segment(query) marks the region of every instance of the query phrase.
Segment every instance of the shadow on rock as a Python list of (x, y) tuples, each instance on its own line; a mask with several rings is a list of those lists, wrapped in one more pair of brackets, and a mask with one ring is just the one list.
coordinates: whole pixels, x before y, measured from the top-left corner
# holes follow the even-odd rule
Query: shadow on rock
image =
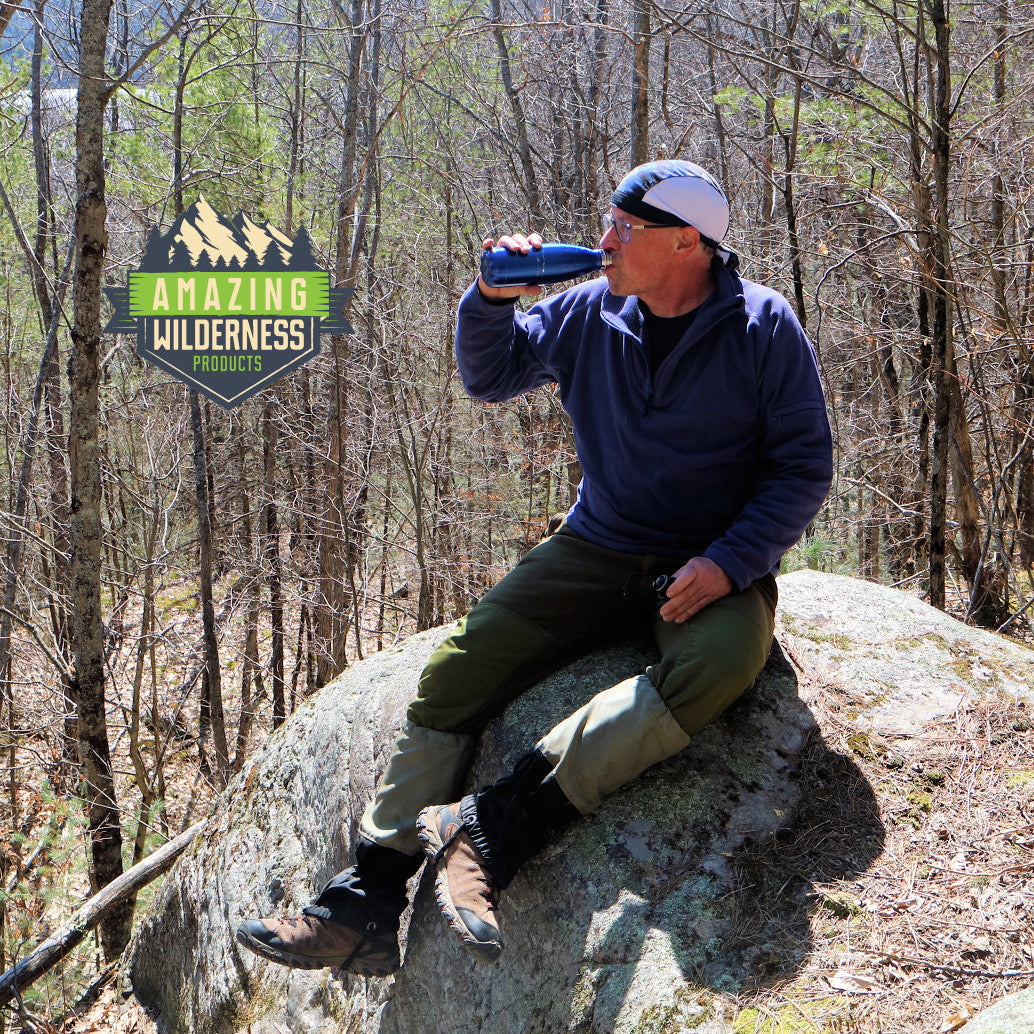
[[(866, 870), (880, 854), (884, 837), (873, 792), (859, 768), (825, 746), (809, 707), (798, 697), (795, 673), (776, 645), (757, 685), (680, 755), (650, 770), (526, 866), (503, 897), (501, 910), (507, 947), (498, 965), (478, 968), (465, 954), (438, 915), (427, 875), (416, 903), (406, 957), (381, 1017), (381, 1031), (411, 1032), (448, 1002), (448, 1031), (491, 1030), (496, 1034), (566, 1031), (582, 1034), (679, 1030), (706, 1020), (712, 998), (793, 976), (811, 950), (810, 916), (816, 905), (815, 884), (850, 878)], [(543, 731), (614, 677), (613, 667), (602, 673), (590, 658), (521, 700), (524, 713), (488, 729), (473, 783), (493, 780)], [(640, 671), (651, 658), (639, 647), (626, 660)]]
[[(811, 950), (811, 916), (828, 901), (815, 886), (850, 880), (866, 872), (882, 854), (885, 837), (874, 790), (859, 767), (847, 756), (831, 750), (817, 731), (800, 757), (797, 778), (802, 798), (786, 826), (769, 836), (757, 839), (748, 837), (741, 851), (732, 860), (733, 920), (723, 947), (729, 958), (738, 959), (742, 971), (741, 990), (747, 992), (795, 978)], [(839, 907), (833, 898), (833, 912)]]

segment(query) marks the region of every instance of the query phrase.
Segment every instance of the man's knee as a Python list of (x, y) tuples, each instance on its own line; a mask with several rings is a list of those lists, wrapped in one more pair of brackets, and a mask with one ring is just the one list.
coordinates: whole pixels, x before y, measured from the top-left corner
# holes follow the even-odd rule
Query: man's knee
[(540, 740), (536, 748), (554, 765), (554, 777), (567, 798), (583, 815), (595, 809), (603, 798), (652, 765), (673, 755), (685, 747), (690, 741), (647, 678), (638, 676), (623, 681), (599, 693)]
[[(717, 654), (710, 657), (697, 656), (675, 665), (659, 684), (655, 683), (659, 694), (677, 722), (688, 735), (693, 735), (719, 716), (751, 687), (767, 658), (739, 651), (724, 656)], [(655, 677), (655, 669), (650, 669), (651, 680)]]
[(420, 727), (450, 732), (476, 732), (495, 715), (541, 671), (546, 659), (556, 654), (559, 645), (550, 633), (502, 607), (483, 601), (468, 614), (431, 656), (420, 677), (417, 696), (408, 707), (407, 719)]
[(735, 598), (717, 601), (686, 625), (678, 642), (665, 652), (660, 662), (649, 669), (648, 675), (679, 725), (691, 736), (719, 716), (751, 686), (764, 666), (770, 652), (774, 625), (774, 610), (771, 598), (752, 587)]

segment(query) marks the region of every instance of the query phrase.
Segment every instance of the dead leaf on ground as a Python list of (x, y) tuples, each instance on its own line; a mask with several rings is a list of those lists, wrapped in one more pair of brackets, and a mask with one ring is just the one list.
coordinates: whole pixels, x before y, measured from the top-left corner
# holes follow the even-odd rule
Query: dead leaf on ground
[(828, 981), (832, 989), (855, 994), (878, 994), (882, 989), (881, 985), (873, 978), (860, 974), (854, 974), (842, 969), (836, 972)]
[(947, 1018), (939, 1029), (937, 1034), (949, 1034), (962, 1028), (977, 1012), (976, 1008), (967, 1003), (963, 1005), (959, 1011)]

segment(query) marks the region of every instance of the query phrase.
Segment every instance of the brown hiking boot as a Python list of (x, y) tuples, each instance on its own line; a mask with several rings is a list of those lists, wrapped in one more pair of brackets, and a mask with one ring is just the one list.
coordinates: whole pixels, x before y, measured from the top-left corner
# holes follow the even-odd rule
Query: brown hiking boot
[(484, 858), (469, 835), (461, 816), (461, 803), (423, 809), (417, 819), (417, 832), (425, 847), (425, 852), (436, 868), (436, 897), (443, 914), (466, 948), (479, 962), (491, 963), (497, 960), (503, 947), (497, 910), (498, 888), (488, 869)]
[(400, 969), (400, 952), (396, 933), (375, 923), (357, 924), (355, 929), (345, 923), (304, 914), (277, 920), (248, 920), (237, 926), (236, 940), (257, 955), (285, 966), (302, 969), (342, 968), (362, 975), (384, 977)]

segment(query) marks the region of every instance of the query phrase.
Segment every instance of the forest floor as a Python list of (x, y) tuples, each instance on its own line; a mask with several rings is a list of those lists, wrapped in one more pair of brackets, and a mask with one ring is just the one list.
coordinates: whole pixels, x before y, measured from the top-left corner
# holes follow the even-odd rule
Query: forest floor
[[(0, 729), (0, 757), (5, 763), (0, 792), (0, 971), (7, 969), (62, 927), (90, 896), (85, 818), (64, 727), (64, 704), (53, 665), (34, 638), (17, 624), (12, 638), (14, 706)], [(124, 866), (130, 866), (140, 825), (141, 782), (164, 788), (160, 809), (145, 819), (146, 854), (210, 812), (220, 792), (211, 774), (213, 750), (210, 736), (199, 737), (199, 696), (202, 641), (200, 600), (194, 580), (171, 581), (158, 596), (158, 634), (152, 655), (137, 652), (141, 615), (138, 601), (121, 609), (107, 607), (108, 732), (116, 794), (123, 812)], [(106, 968), (96, 935), (91, 932), (65, 961), (26, 990), (22, 1003), (0, 1011), (0, 1034), (7, 1029), (48, 1034), (116, 1030), (132, 1022), (132, 1010), (115, 1009), (114, 971)], [(230, 631), (243, 596), (229, 575), (216, 583), (223, 699), (230, 759), (242, 760), (259, 749), (272, 729), (268, 671), (262, 696), (251, 702), (255, 715), (246, 745), (236, 743), (242, 696), (243, 642)], [(404, 597), (389, 606), (386, 625), (378, 637), (378, 606), (364, 614), (365, 653), (376, 651), (379, 637), (386, 648), (417, 628)], [(298, 642), (285, 643), (285, 692), (289, 714), (306, 696), (305, 672), (296, 673)], [(299, 600), (285, 592), (285, 628), (299, 628)], [(139, 712), (139, 770), (133, 759), (131, 730), (134, 710)], [(266, 627), (259, 627), (259, 655), (269, 657), (271, 633), (266, 612)], [(138, 895), (136, 916), (143, 914), (159, 880)], [(357, 660), (353, 632), (349, 638), (349, 664)], [(157, 715), (158, 761), (150, 716)], [(44, 615), (35, 614), (36, 626), (46, 627)], [(139, 675), (139, 704), (132, 699)]]
[[(859, 735), (843, 723), (829, 694), (815, 693), (811, 705), (823, 731), (825, 758), (840, 756), (861, 770), (874, 792), (885, 839), (881, 855), (860, 875), (827, 883), (820, 880), (850, 848), (816, 817), (851, 812), (850, 787), (826, 767), (802, 765), (804, 807), (778, 843), (778, 857), (762, 849), (746, 859), (736, 875), (768, 937), (755, 985), (742, 988), (728, 1019), (735, 1034), (948, 1034), (996, 999), (1034, 983), (1034, 907), (1024, 889), (1034, 867), (1034, 713), (1022, 703), (997, 701), (954, 715), (922, 730), (908, 741), (907, 754), (898, 752), (894, 741)], [(39, 793), (39, 778), (56, 772), (54, 700), (20, 700), (22, 725), (37, 732), (20, 745), (26, 769), (20, 806), (23, 862), (50, 827), (53, 844), (45, 862), (7, 903), (7, 945), (10, 952), (14, 927), (25, 929), (20, 955), (70, 917), (71, 905), (89, 895), (82, 853), (83, 831), (74, 804)], [(78, 1008), (74, 1008), (102, 966), (95, 939), (89, 936), (72, 959), (27, 994), (24, 1013), (9, 1012), (10, 1029), (56, 1034), (154, 1030), (133, 1002), (118, 1001), (111, 972)], [(206, 813), (217, 789), (199, 775), (197, 740), (178, 700), (162, 699), (161, 713), (184, 727), (166, 766), (168, 822), (171, 835)], [(114, 723), (115, 764), (123, 800), (134, 799), (124, 723)], [(807, 932), (789, 917), (801, 914), (786, 885), (786, 872), (796, 872), (809, 897)], [(261, 742), (269, 729), (267, 720), (256, 727), (253, 742)], [(228, 712), (240, 705), (228, 678)]]
[(739, 882), (752, 888), (751, 905), (762, 910), (756, 921), (770, 930), (798, 910), (785, 876), (789, 869), (810, 886), (810, 946), (802, 965), (799, 959), (802, 936), (788, 920), (784, 943), (770, 943), (771, 969), (754, 988), (742, 988), (732, 1029), (738, 1034), (949, 1034), (995, 1000), (1034, 983), (1034, 905), (1028, 887), (1034, 867), (1034, 710), (1022, 702), (991, 700), (924, 727), (907, 740), (907, 754), (892, 740), (859, 734), (837, 716), (834, 696), (813, 693), (808, 700), (823, 731), (825, 758), (841, 758), (860, 769), (874, 793), (885, 838), (881, 854), (860, 876), (824, 884), (821, 873), (839, 871), (853, 847), (828, 817), (852, 814), (852, 781), (836, 778), (835, 765), (802, 767), (803, 806), (790, 831), (777, 838), (778, 852), (758, 851), (739, 874)]

